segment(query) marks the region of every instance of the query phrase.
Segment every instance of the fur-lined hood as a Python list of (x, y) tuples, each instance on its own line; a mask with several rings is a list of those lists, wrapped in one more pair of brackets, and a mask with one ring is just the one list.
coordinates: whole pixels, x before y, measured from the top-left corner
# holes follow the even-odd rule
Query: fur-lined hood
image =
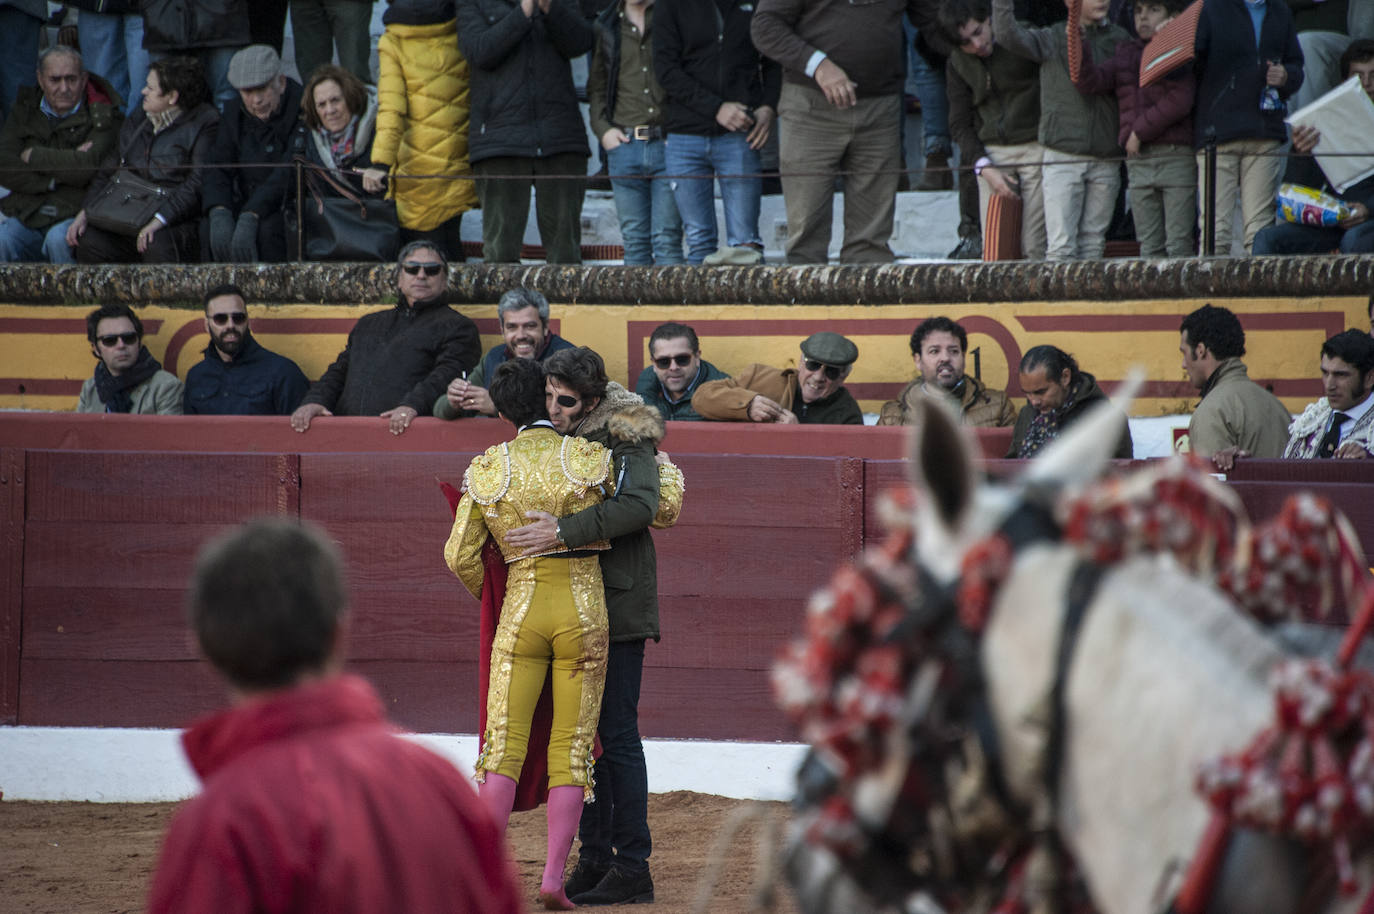
[(615, 382), (609, 382), (605, 396), (574, 432), (582, 437), (604, 428), (611, 436), (629, 443), (650, 442), (656, 446), (666, 434), (666, 427), (662, 415), (655, 407), (646, 405), (638, 394), (632, 392)]

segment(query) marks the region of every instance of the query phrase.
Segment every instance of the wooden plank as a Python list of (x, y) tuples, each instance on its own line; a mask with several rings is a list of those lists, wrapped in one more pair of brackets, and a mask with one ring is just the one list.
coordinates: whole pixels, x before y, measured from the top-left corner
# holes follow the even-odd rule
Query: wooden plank
[(804, 601), (815, 588), (827, 581), (835, 566), (849, 557), (850, 546), (842, 529), (781, 528), (742, 523), (740, 518), (722, 518), (722, 523), (714, 526), (689, 526), (654, 532), (658, 562), (659, 594), (727, 600), (782, 597)]
[(640, 733), (647, 738), (749, 740), (754, 741), (796, 740), (796, 732), (774, 704), (766, 672), (753, 670), (653, 668), (646, 669), (641, 688), (640, 715)]
[(769, 669), (782, 647), (801, 633), (805, 615), (805, 600), (792, 598), (765, 598), (729, 600), (703, 600), (691, 597), (669, 596), (659, 600), (662, 641), (649, 646), (645, 664), (710, 669), (731, 668), (757, 670)]
[(197, 717), (229, 704), (228, 690), (203, 661), (158, 662), (39, 659), (25, 657), (22, 662), (20, 725), (33, 726), (168, 727), (181, 727)]
[(184, 588), (191, 575), (196, 553), (209, 539), (229, 528), (231, 523), (160, 523), (130, 519), (126, 522), (29, 521), (25, 528), (24, 584), (31, 587), (127, 588), (131, 590)]
[(199, 656), (186, 620), (184, 588), (67, 587), (49, 586), (24, 588), (24, 609), (23, 656), (37, 659), (131, 660), (146, 661), (190, 661)]
[(30, 495), (28, 521), (53, 522), (124, 522), (135, 519), (142, 523), (235, 522), (254, 516), (294, 514), (294, 496), (288, 497), (284, 491), (299, 488), (297, 475), (281, 455), (132, 453), (126, 452), (29, 451)]
[(377, 453), (301, 454), (302, 480), (301, 516), (323, 522), (404, 522), (445, 521), (445, 526), (451, 526), (451, 513), (435, 478), (460, 487), (464, 471), (477, 452), (460, 451), (452, 453)]
[(25, 544), (24, 517), (26, 502), (26, 454), (21, 448), (0, 447), (0, 725), (14, 725), (19, 715), (21, 639), (23, 628), (23, 606), (22, 602)]

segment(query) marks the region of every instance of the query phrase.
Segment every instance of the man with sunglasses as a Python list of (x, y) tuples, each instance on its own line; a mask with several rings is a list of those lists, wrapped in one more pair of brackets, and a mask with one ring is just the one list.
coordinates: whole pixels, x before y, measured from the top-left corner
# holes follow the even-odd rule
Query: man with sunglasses
[(165, 370), (142, 343), (143, 327), (140, 318), (126, 305), (104, 305), (92, 311), (86, 318), (88, 341), (98, 362), (94, 375), (83, 384), (77, 408), (80, 413), (118, 413), (180, 415), (183, 411), (183, 386), (177, 378)]
[(211, 342), (204, 351), (204, 359), (188, 371), (185, 387), (185, 413), (190, 414), (243, 415), (289, 415), (300, 402), (309, 387), (309, 381), (296, 363), (261, 346), (251, 333), (244, 294), (236, 285), (223, 284), (210, 289), (204, 296), (205, 326)]
[(352, 416), (378, 415), (389, 420), (389, 431), (400, 436), (418, 414), (428, 413), (451, 380), (473, 369), (481, 356), (479, 334), (475, 323), (447, 305), (447, 264), (441, 251), (432, 241), (418, 240), (407, 244), (399, 253), (396, 274), (398, 301), (394, 307), (362, 317), (349, 335), (345, 349), (308, 392), (303, 403), (290, 415), (293, 430), (306, 432), (315, 416)]
[(864, 424), (862, 409), (843, 384), (858, 356), (857, 345), (837, 333), (823, 331), (811, 335), (801, 343), (801, 359), (798, 368), (779, 369), (757, 363), (749, 365), (739, 377), (703, 383), (694, 397), (695, 407), (702, 417), (710, 420), (789, 424)]
[(692, 406), (692, 395), (701, 384), (708, 381), (726, 379), (728, 375), (700, 357), (699, 344), (695, 331), (689, 326), (674, 322), (659, 325), (652, 333), (648, 343), (650, 363), (642, 372), (636, 384), (636, 391), (646, 403), (657, 408), (665, 420), (698, 421), (703, 419)]

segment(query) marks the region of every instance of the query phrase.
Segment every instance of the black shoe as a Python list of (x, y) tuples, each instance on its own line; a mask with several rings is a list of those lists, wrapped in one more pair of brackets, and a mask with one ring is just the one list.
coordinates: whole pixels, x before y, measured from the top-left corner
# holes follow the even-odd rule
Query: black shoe
[(947, 259), (958, 260), (981, 260), (983, 255), (981, 237), (962, 238), (956, 248), (947, 255)]
[(622, 866), (613, 864), (607, 874), (594, 889), (575, 896), (569, 891), (569, 897), (575, 904), (593, 906), (650, 903), (654, 903), (654, 887), (648, 868), (636, 873)]
[(611, 868), (610, 863), (600, 863), (580, 855), (576, 866), (564, 885), (565, 892), (570, 899), (574, 896), (588, 892), (595, 888), (609, 872)]

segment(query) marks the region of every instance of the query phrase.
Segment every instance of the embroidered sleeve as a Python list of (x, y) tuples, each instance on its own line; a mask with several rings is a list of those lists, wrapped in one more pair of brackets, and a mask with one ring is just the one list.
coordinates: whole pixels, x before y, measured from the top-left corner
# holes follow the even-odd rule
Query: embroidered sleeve
[(685, 478), (680, 468), (670, 462), (658, 465), (659, 487), (659, 502), (658, 509), (651, 526), (657, 529), (666, 529), (676, 524), (682, 507), (685, 490)]
[(605, 484), (610, 476), (611, 452), (600, 444), (576, 436), (569, 436), (562, 439), (560, 453), (560, 463), (565, 476), (582, 491)]
[(474, 597), (480, 600), (484, 571), (480, 552), (489, 534), (481, 510), (470, 490), (461, 499), (456, 512), (454, 524), (444, 550), (445, 562)]

